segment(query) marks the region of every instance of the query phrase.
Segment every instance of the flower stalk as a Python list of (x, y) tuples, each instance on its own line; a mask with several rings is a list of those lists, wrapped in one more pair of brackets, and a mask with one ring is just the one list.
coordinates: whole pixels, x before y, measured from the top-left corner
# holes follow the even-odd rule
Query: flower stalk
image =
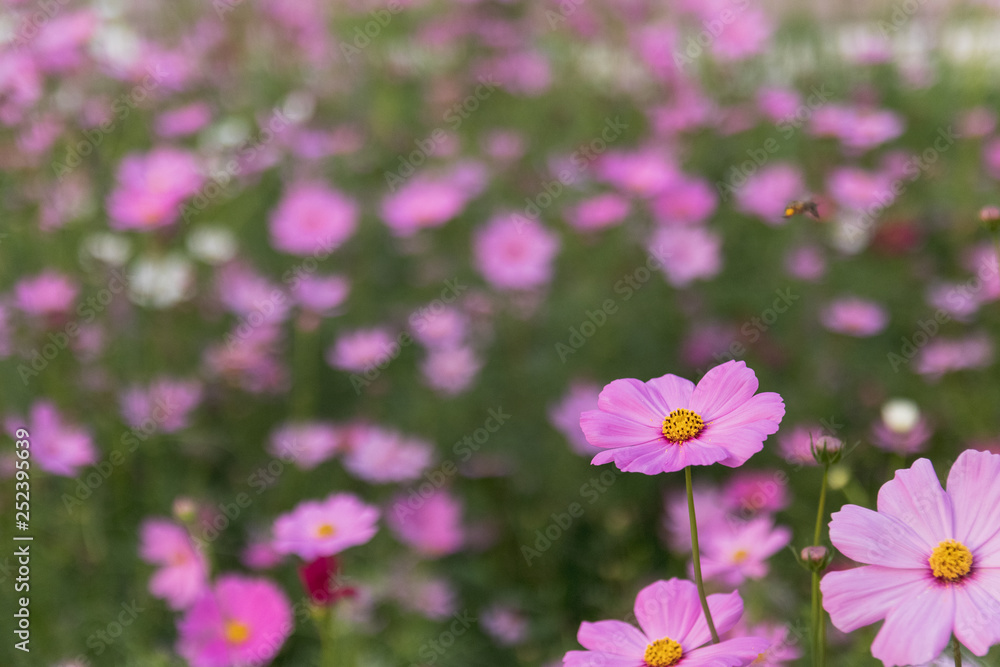
[(693, 494), (691, 467), (687, 465), (685, 469), (685, 478), (689, 513), (695, 581), (699, 597), (706, 621), (714, 644), (718, 644), (720, 639), (712, 618), (705, 592), (701, 569), (696, 516)]

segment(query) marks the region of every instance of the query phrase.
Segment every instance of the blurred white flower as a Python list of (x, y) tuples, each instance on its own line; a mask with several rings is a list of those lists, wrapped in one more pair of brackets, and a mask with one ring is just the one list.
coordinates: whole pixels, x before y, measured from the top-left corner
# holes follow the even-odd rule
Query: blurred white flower
[(157, 258), (144, 257), (137, 260), (133, 265), (129, 273), (129, 298), (137, 305), (159, 309), (165, 309), (193, 296), (194, 276), (192, 264), (189, 260), (179, 254), (171, 254), (166, 256)]

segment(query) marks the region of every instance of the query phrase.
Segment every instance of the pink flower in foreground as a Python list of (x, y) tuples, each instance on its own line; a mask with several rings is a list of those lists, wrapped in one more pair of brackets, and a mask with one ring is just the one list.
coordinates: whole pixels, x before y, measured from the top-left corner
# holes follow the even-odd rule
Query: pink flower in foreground
[(651, 474), (680, 470), (688, 466), (718, 463), (736, 468), (761, 449), (767, 436), (777, 431), (785, 410), (781, 396), (772, 392), (757, 394), (758, 382), (754, 372), (741, 361), (729, 361), (710, 370), (697, 385), (676, 375), (668, 374), (644, 383), (634, 379), (615, 380), (604, 388), (599, 397), (598, 409), (581, 414), (581, 428), (590, 444), (609, 450), (597, 454), (591, 462), (596, 465), (614, 461), (621, 471)]
[(281, 515), (276, 520), (273, 528), (274, 538), (273, 547), (279, 553), (293, 553), (307, 560), (338, 553), (349, 547), (363, 544), (369, 541), (377, 531), (378, 510), (374, 507), (367, 505), (354, 495), (347, 493), (331, 494), (324, 501), (306, 501), (299, 504), (292, 512)]
[(353, 233), (357, 225), (358, 207), (354, 201), (320, 183), (301, 183), (291, 187), (284, 195), (277, 208), (271, 215), (269, 226), (271, 241), (274, 248), (280, 251), (301, 256), (317, 254), (323, 251), (332, 251), (344, 243)]
[[(610, 667), (669, 667), (674, 665), (696, 667), (723, 665), (730, 667), (746, 667), (768, 648), (769, 641), (763, 638), (741, 637), (706, 646), (711, 638), (694, 582), (676, 579), (657, 581), (641, 590), (635, 600), (634, 613), (641, 630), (625, 622), (614, 620), (581, 623), (577, 638), (587, 651), (568, 651), (562, 661), (565, 667), (590, 667), (594, 665), (606, 665)], [(743, 614), (743, 602), (738, 592), (727, 594), (713, 594), (706, 598), (718, 633), (728, 632)]]
[(871, 647), (872, 655), (888, 666), (927, 663), (945, 649), (952, 635), (975, 655), (984, 656), (992, 645), (1000, 642), (1000, 506), (1000, 455), (967, 450), (961, 453), (949, 472), (946, 490), (941, 486), (930, 460), (918, 459), (909, 469), (897, 470), (894, 479), (884, 484), (878, 495), (878, 512), (850, 504), (833, 514), (830, 524), (830, 540), (844, 555), (866, 566), (826, 574), (821, 582), (824, 606), (838, 630), (849, 632), (885, 619)]
[(173, 610), (188, 608), (199, 596), (208, 583), (208, 565), (206, 559), (196, 548), (187, 531), (175, 522), (166, 519), (152, 518), (144, 521), (140, 529), (139, 555), (143, 560), (160, 566), (149, 582), (149, 590), (152, 595), (164, 599)]
[(253, 667), (268, 664), (278, 652), (294, 627), (291, 605), (283, 591), (268, 579), (229, 575), (221, 576), (211, 591), (206, 591), (178, 622), (178, 636), (177, 651), (193, 667)]

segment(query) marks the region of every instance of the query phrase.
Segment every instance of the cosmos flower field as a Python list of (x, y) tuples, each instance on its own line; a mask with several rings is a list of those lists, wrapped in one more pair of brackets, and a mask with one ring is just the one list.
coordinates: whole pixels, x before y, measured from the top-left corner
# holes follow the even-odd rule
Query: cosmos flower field
[(0, 383), (3, 637), (0, 665), (190, 667), (409, 667), (489, 665), (616, 667), (1000, 665), (1000, 267), (1000, 54), (995, 3), (940, 4), (905, 0), (855, 11), (829, 3), (783, 9), (751, 1), (221, 0), (176, 3), (54, 0), (0, 0)]

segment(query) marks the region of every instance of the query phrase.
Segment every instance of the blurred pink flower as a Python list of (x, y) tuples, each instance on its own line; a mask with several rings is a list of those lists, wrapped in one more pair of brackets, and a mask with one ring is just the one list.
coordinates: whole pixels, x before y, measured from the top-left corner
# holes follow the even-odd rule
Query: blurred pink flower
[(178, 638), (176, 650), (192, 667), (261, 667), (269, 663), (278, 652), (294, 628), (291, 603), (281, 589), (269, 580), (232, 574), (219, 576), (211, 590), (206, 590), (178, 622)]
[(826, 262), (821, 249), (813, 245), (802, 245), (790, 249), (785, 257), (785, 270), (792, 276), (801, 280), (812, 282), (819, 280), (826, 272)]
[(374, 483), (384, 483), (406, 481), (416, 479), (429, 466), (433, 459), (433, 448), (431, 444), (418, 438), (405, 436), (400, 432), (366, 424), (356, 424), (350, 428), (347, 435), (346, 452), (343, 460), (345, 468), (355, 476), (366, 481)]
[(408, 321), (414, 338), (429, 349), (446, 349), (455, 347), (461, 344), (467, 335), (469, 327), (468, 317), (460, 310), (452, 306), (445, 306), (438, 302), (433, 302), (426, 307), (417, 309), (410, 315)]
[(405, 237), (411, 236), (421, 229), (439, 227), (459, 215), (464, 209), (470, 197), (467, 188), (452, 178), (417, 176), (383, 199), (380, 209), (381, 218), (395, 235)]
[(339, 247), (354, 233), (358, 220), (358, 206), (353, 200), (321, 183), (315, 182), (300, 182), (289, 186), (276, 208), (271, 214), (269, 222), (270, 239), (273, 247), (279, 251), (299, 256), (316, 255), (334, 250)]
[(81, 467), (91, 465), (97, 462), (99, 454), (88, 431), (83, 428), (65, 422), (51, 401), (43, 399), (35, 402), (31, 407), (26, 421), (16, 417), (9, 420), (6, 425), (9, 432), (13, 433), (18, 428), (25, 427), (30, 435), (32, 463), (41, 469), (52, 474), (67, 477), (75, 477)]
[(713, 213), (717, 205), (717, 198), (714, 190), (704, 179), (684, 177), (678, 179), (652, 201), (650, 206), (656, 222), (662, 224), (692, 224), (701, 223)]
[(812, 453), (811, 447), (824, 435), (823, 429), (818, 425), (807, 425), (799, 424), (777, 436), (781, 456), (790, 463), (810, 466), (818, 465)]
[(769, 225), (784, 225), (788, 220), (782, 216), (788, 202), (802, 198), (805, 186), (803, 178), (798, 167), (785, 163), (774, 163), (765, 165), (749, 175), (742, 186), (735, 182), (730, 183), (736, 190), (737, 207), (744, 212), (757, 217)]
[(973, 334), (959, 339), (937, 339), (929, 342), (917, 352), (914, 358), (914, 371), (933, 381), (939, 380), (946, 373), (969, 369), (985, 368), (994, 362), (994, 346), (990, 338), (984, 334)]
[(701, 227), (660, 227), (655, 231), (647, 246), (649, 252), (660, 259), (662, 271), (668, 283), (675, 287), (685, 287), (697, 279), (709, 279), (718, 274), (722, 267), (721, 247), (722, 239), (718, 234)]
[(515, 646), (524, 642), (528, 638), (529, 625), (528, 620), (523, 613), (511, 605), (496, 603), (481, 611), (480, 622), (485, 632), (501, 645), (508, 646)]
[(791, 530), (782, 526), (775, 527), (773, 517), (761, 516), (742, 523), (733, 522), (709, 524), (699, 531), (703, 576), (707, 579), (718, 581), (728, 586), (740, 586), (746, 579), (756, 580), (764, 578), (769, 572), (768, 559), (790, 543), (792, 536)]
[(771, 122), (776, 123), (794, 118), (802, 103), (801, 96), (796, 90), (789, 88), (765, 86), (757, 89), (756, 102), (759, 109)]
[(679, 178), (680, 173), (676, 165), (666, 157), (665, 151), (650, 149), (631, 152), (612, 150), (599, 157), (595, 166), (597, 177), (619, 189), (622, 193), (640, 197), (651, 197), (664, 191)]
[(276, 284), (272, 282), (245, 263), (237, 261), (227, 264), (219, 269), (215, 276), (217, 293), (221, 302), (229, 311), (246, 319), (246, 323), (251, 326), (259, 326), (263, 321), (280, 322), (286, 319), (289, 309), (289, 304), (284, 291)]
[(377, 533), (378, 509), (364, 503), (351, 493), (335, 493), (320, 501), (311, 500), (302, 502), (291, 511), (278, 517), (273, 524), (273, 546), (276, 552), (283, 554), (293, 553), (306, 560), (337, 554), (347, 548), (367, 543)]
[(195, 602), (207, 585), (209, 572), (207, 559), (196, 547), (186, 529), (173, 521), (157, 518), (143, 520), (140, 529), (139, 556), (147, 562), (160, 566), (149, 582), (149, 591), (154, 596), (166, 600), (172, 610), (185, 609)]
[(120, 162), (116, 178), (117, 184), (106, 202), (111, 228), (118, 230), (147, 230), (170, 225), (178, 219), (183, 201), (198, 192), (203, 181), (196, 158), (190, 152), (168, 147), (161, 147), (144, 154), (131, 153)]
[(573, 206), (563, 209), (564, 217), (570, 225), (577, 230), (583, 232), (595, 231), (617, 225), (624, 221), (631, 211), (631, 205), (628, 199), (615, 193), (603, 193), (581, 201)]
[(355, 373), (364, 373), (386, 364), (399, 354), (400, 345), (387, 329), (379, 327), (342, 332), (326, 354), (326, 360), (331, 367)]
[(553, 263), (561, 245), (558, 236), (536, 221), (504, 215), (494, 217), (475, 232), (473, 247), (476, 266), (485, 279), (495, 288), (503, 290), (526, 290), (544, 286), (552, 279)]
[(730, 511), (742, 517), (746, 517), (765, 512), (778, 512), (787, 508), (790, 501), (788, 493), (788, 476), (784, 472), (776, 470), (752, 470), (742, 469), (735, 472), (725, 483), (723, 489), (723, 500)]
[(600, 451), (588, 442), (580, 426), (580, 417), (583, 412), (598, 409), (598, 398), (601, 391), (601, 386), (595, 383), (574, 382), (557, 404), (550, 406), (548, 413), (549, 422), (565, 437), (574, 451), (585, 456), (594, 456)]
[(122, 414), (126, 422), (134, 428), (139, 428), (148, 433), (156, 432), (171, 433), (184, 429), (189, 425), (190, 413), (200, 404), (202, 397), (202, 386), (198, 380), (179, 380), (167, 377), (163, 377), (153, 381), (147, 388), (134, 386), (124, 391), (120, 399)]
[(762, 10), (755, 8), (749, 8), (742, 11), (731, 23), (725, 24), (720, 35), (711, 42), (711, 48), (716, 59), (723, 61), (740, 61), (764, 52), (769, 45), (771, 36), (774, 31), (774, 21)]
[(840, 552), (864, 566), (826, 574), (821, 581), (823, 605), (837, 629), (847, 633), (885, 619), (870, 648), (873, 656), (888, 665), (924, 664), (943, 652), (952, 636), (975, 655), (984, 657), (992, 644), (1000, 643), (1000, 609), (992, 601), (1000, 599), (1000, 532), (996, 531), (1000, 521), (1000, 455), (967, 450), (960, 454), (948, 474), (947, 490), (942, 488), (931, 461), (921, 458), (909, 468), (896, 471), (894, 479), (884, 484), (878, 494), (878, 512), (848, 503), (832, 515), (829, 538)]
[(344, 436), (339, 428), (328, 422), (312, 421), (308, 422), (284, 422), (270, 434), (268, 452), (287, 462), (294, 462), (296, 466), (304, 470), (310, 470), (330, 458), (343, 447)]
[(802, 645), (807, 642), (799, 630), (792, 634), (791, 624), (768, 623), (746, 624), (745, 616), (724, 638), (728, 639), (746, 636), (752, 636), (766, 639), (770, 642), (768, 648), (764, 651), (751, 663), (752, 667), (779, 667), (786, 664), (793, 664), (803, 656)]
[(866, 210), (876, 205), (887, 206), (892, 203), (895, 197), (892, 188), (891, 180), (881, 173), (871, 172), (855, 167), (839, 167), (834, 170), (827, 179), (827, 184), (830, 194), (840, 206), (860, 211)]
[(889, 321), (889, 315), (885, 308), (876, 302), (855, 297), (842, 297), (831, 302), (823, 309), (820, 315), (820, 323), (830, 331), (856, 337), (868, 337), (876, 335), (885, 330)]
[(460, 549), (464, 541), (464, 535), (462, 527), (462, 503), (445, 489), (438, 489), (428, 496), (421, 496), (418, 502), (401, 495), (396, 498), (387, 514), (387, 522), (398, 539), (425, 557), (435, 558), (453, 553)]
[(323, 315), (333, 314), (346, 300), (350, 291), (350, 281), (347, 277), (339, 275), (307, 275), (302, 277), (293, 284), (291, 289), (292, 295), (300, 306), (313, 312)]
[(41, 317), (63, 316), (68, 314), (79, 292), (79, 287), (66, 275), (53, 271), (45, 271), (32, 278), (23, 278), (14, 286), (13, 305), (26, 314)]
[(613, 461), (621, 471), (655, 474), (680, 470), (691, 465), (708, 465), (719, 463), (728, 467), (738, 467), (762, 448), (767, 436), (776, 432), (784, 413), (782, 397), (773, 392), (756, 394), (758, 383), (755, 373), (743, 362), (729, 361), (710, 370), (696, 385), (671, 373), (644, 383), (634, 379), (618, 379), (605, 387), (599, 396), (599, 409), (585, 412), (581, 416), (581, 427), (591, 445), (606, 449), (594, 457), (592, 464), (598, 465)]
[(468, 346), (440, 347), (432, 350), (420, 365), (422, 378), (427, 386), (445, 395), (452, 396), (465, 392), (471, 387), (476, 378), (483, 363), (476, 353), (474, 349)]
[(162, 112), (155, 120), (155, 129), (158, 135), (165, 138), (174, 138), (192, 134), (203, 128), (211, 119), (211, 110), (207, 103), (201, 102), (195, 102), (177, 108)]

